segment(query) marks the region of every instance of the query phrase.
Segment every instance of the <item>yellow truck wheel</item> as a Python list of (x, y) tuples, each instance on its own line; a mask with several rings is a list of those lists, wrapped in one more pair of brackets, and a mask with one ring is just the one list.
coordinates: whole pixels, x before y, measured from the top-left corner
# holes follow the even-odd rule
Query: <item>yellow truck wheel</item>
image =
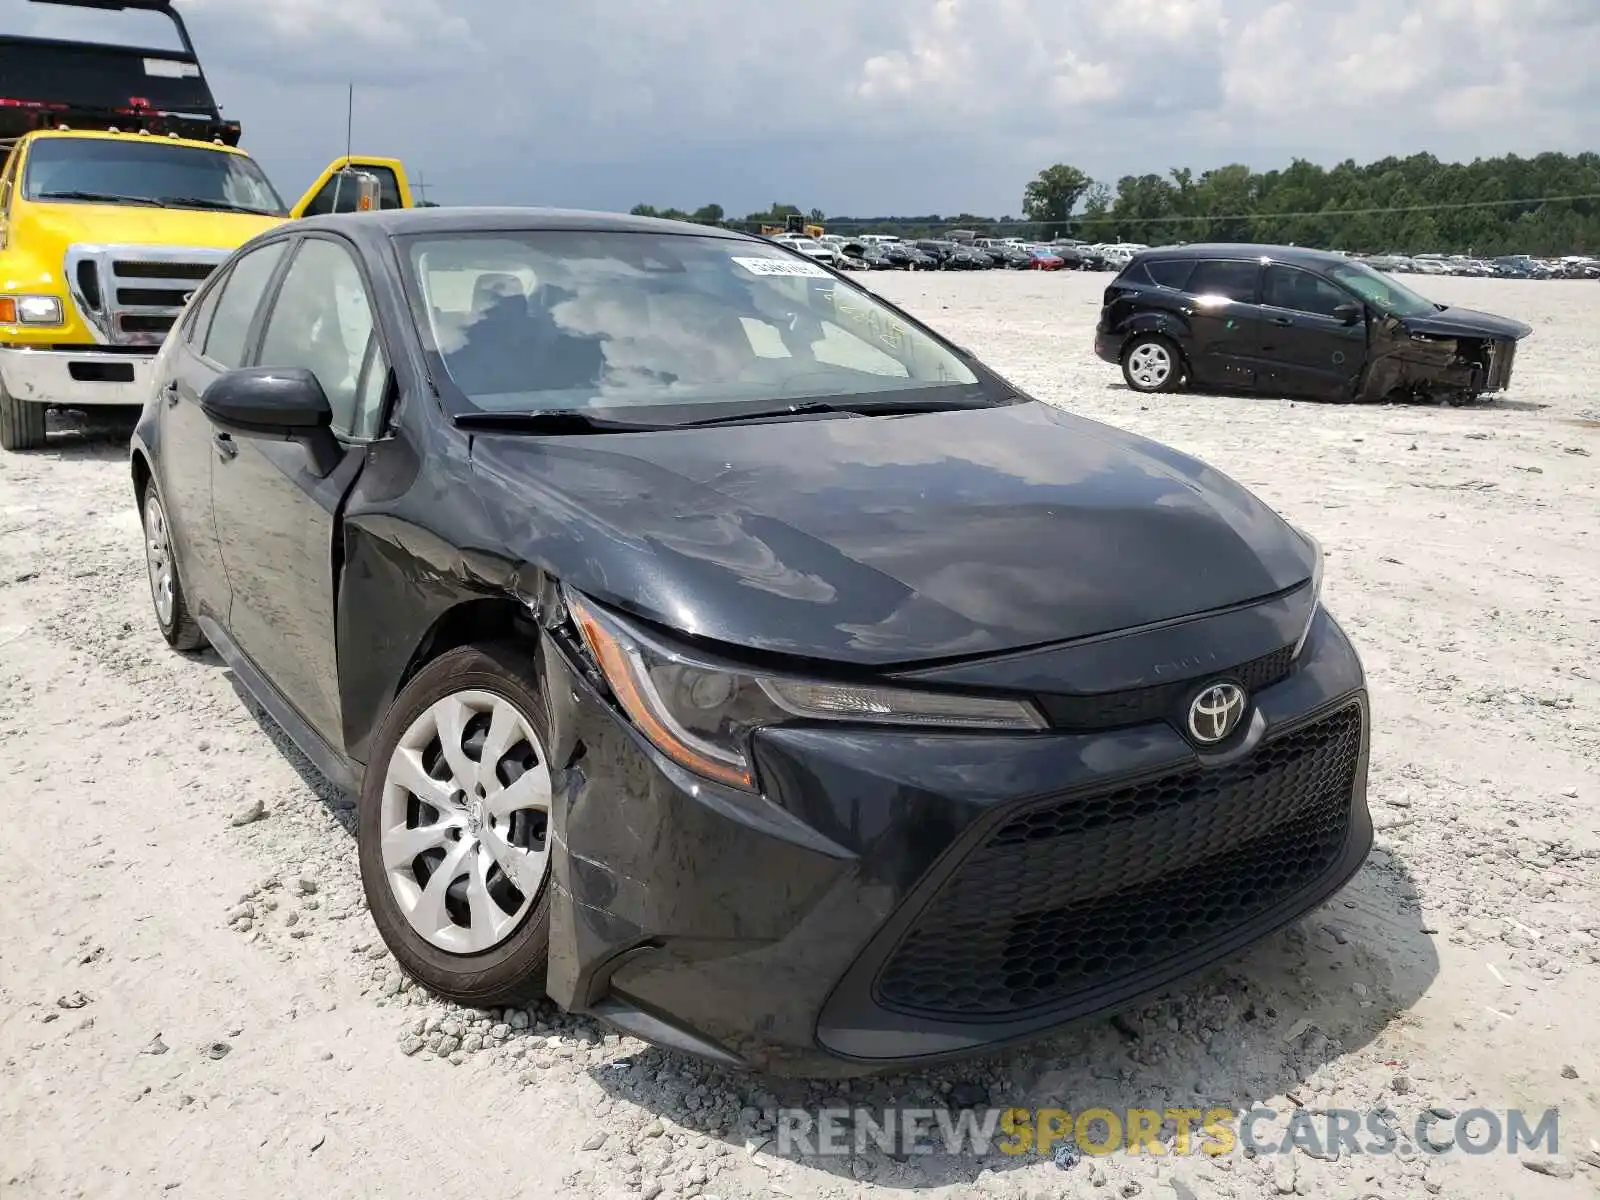
[(46, 405), (25, 401), (11, 397), (0, 382), (0, 448), (10, 451), (39, 449), (44, 446), (46, 439)]

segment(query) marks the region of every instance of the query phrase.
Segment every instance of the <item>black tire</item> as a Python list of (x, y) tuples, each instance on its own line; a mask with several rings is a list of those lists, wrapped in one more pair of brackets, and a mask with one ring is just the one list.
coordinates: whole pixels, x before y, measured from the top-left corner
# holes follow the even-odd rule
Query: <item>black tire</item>
[(46, 405), (17, 399), (8, 394), (0, 382), (0, 447), (8, 451), (26, 451), (42, 448), (46, 443)]
[(1183, 358), (1176, 344), (1166, 337), (1158, 334), (1146, 333), (1133, 336), (1123, 347), (1120, 362), (1126, 383), (1134, 391), (1147, 394), (1176, 391), (1181, 384), (1184, 372)]
[[(155, 481), (151, 479), (145, 483), (140, 502), (140, 517), (146, 550), (147, 576), (152, 598), (152, 606), (162, 636), (173, 649), (186, 652), (201, 650), (209, 644), (189, 609), (175, 555), (172, 550), (170, 527)], [(162, 585), (152, 561), (152, 544), (158, 536), (164, 545), (169, 568), (170, 616), (164, 618), (158, 596)], [(159, 532), (151, 526), (158, 516), (161, 526)]]
[(384, 718), (374, 739), (358, 803), (358, 853), (364, 892), (380, 936), (406, 972), (426, 989), (445, 999), (471, 1007), (490, 1007), (531, 1002), (544, 997), (549, 943), (550, 889), (549, 874), (515, 930), (490, 949), (474, 954), (453, 953), (432, 944), (413, 928), (396, 900), (385, 874), (381, 841), (382, 802), (389, 762), (406, 731), (430, 706), (454, 693), (472, 690), (488, 692), (510, 701), (523, 714), (543, 748), (549, 746), (549, 722), (543, 692), (527, 645), (497, 642), (465, 646), (447, 652), (423, 667), (402, 690)]

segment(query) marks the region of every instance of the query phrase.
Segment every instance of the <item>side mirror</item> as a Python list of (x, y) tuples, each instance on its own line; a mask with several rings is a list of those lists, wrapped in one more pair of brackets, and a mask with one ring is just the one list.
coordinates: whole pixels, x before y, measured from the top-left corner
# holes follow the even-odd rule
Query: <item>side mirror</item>
[(304, 367), (280, 368), (256, 367), (233, 370), (215, 379), (200, 396), (200, 408), (214, 425), (228, 432), (256, 438), (303, 443), (319, 476), (326, 477), (341, 458), (339, 445), (331, 430), (332, 410), (316, 374)]
[(1333, 316), (1345, 324), (1353, 324), (1360, 320), (1363, 314), (1363, 307), (1354, 303), (1346, 303), (1337, 306), (1333, 311)]

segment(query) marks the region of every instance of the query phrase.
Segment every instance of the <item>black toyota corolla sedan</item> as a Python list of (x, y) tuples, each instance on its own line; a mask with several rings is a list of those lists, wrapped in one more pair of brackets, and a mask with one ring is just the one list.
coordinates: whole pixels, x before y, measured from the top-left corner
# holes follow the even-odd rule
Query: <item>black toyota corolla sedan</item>
[(373, 921), (406, 970), (437, 994), (482, 1006), (542, 995), (652, 1041), (732, 1064), (787, 1073), (848, 1074), (989, 1049), (1133, 1001), (1290, 923), (1341, 887), (1369, 851), (1367, 694), (1357, 654), (1319, 600), (1318, 546), (1229, 479), (1179, 452), (1039, 403), (909, 316), (800, 254), (732, 232), (650, 219), (540, 210), (427, 209), (327, 217), (292, 223), (247, 243), (209, 278), (169, 337), (130, 450), (157, 622), (175, 648), (211, 646), (323, 772), (358, 796), (359, 858)]

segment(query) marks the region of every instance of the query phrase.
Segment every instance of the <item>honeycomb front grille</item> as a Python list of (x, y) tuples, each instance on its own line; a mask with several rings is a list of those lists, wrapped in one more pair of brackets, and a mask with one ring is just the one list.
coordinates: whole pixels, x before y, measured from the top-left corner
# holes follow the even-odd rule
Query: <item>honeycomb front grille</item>
[[(1184, 698), (1192, 691), (1199, 680), (1192, 679), (1111, 693), (1078, 695), (1056, 694), (1040, 695), (1039, 701), (1052, 725), (1061, 729), (1086, 731), (1110, 729), (1160, 721), (1174, 715)], [(1280, 682), (1289, 675), (1293, 665), (1293, 645), (1286, 646), (1229, 670), (1209, 672), (1199, 679), (1232, 679), (1251, 694)]]
[(1004, 822), (954, 870), (890, 958), (877, 981), (878, 1000), (889, 1008), (950, 1018), (993, 1019), (1071, 1004), (1074, 998), (1127, 980), (1227, 936), (1285, 903), (1333, 867), (1345, 843), (1360, 753), (1362, 712), (1354, 705), (1263, 745), (1245, 760), (1214, 769), (1193, 768), (1144, 782), (1033, 807)]

